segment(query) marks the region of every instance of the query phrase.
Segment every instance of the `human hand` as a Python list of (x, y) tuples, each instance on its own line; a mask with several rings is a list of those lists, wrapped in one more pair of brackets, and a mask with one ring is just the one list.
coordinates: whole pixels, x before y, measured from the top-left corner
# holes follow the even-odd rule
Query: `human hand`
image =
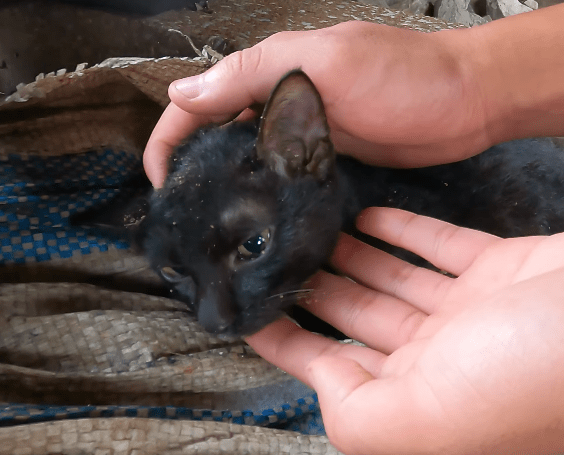
[(307, 308), (349, 336), (364, 343), (366, 347), (344, 344), (307, 332), (286, 319), (279, 320), (246, 339), (260, 355), (311, 386), (317, 391), (327, 434), (335, 446), (347, 454), (424, 453), (464, 454), (473, 453), (561, 453), (564, 448), (564, 427), (561, 419), (564, 400), (564, 234), (542, 237), (504, 239), (395, 209), (371, 208), (362, 213), (357, 223), (361, 231), (417, 253), (456, 278), (408, 264), (345, 235), (341, 238), (332, 258), (333, 266), (356, 282), (321, 272), (312, 279), (313, 292)]
[(470, 59), (467, 55), (470, 30), (450, 30), (429, 34), (369, 23), (354, 21), (323, 29), (304, 32), (281, 32), (252, 47), (228, 56), (203, 74), (175, 82), (169, 88), (170, 103), (157, 125), (147, 145), (144, 161), (147, 174), (155, 186), (160, 186), (166, 174), (166, 162), (173, 148), (198, 127), (211, 122), (221, 124), (243, 110), (243, 118), (250, 118), (250, 112), (246, 108), (255, 103), (265, 103), (271, 91), (280, 78), (290, 70), (301, 67), (313, 81), (323, 98), (329, 123), (337, 150), (373, 164), (399, 166), (417, 166), (457, 160), (479, 152), (493, 143), (484, 127), (482, 101), (472, 79), (462, 70)]

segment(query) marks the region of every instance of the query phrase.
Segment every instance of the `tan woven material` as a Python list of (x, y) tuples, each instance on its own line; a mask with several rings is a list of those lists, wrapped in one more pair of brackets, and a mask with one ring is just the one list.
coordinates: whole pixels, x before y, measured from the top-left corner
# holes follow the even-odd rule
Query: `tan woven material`
[[(240, 340), (222, 341), (202, 332), (177, 301), (145, 294), (145, 290), (160, 283), (139, 254), (109, 246), (108, 251), (82, 255), (79, 250), (68, 259), (54, 257), (50, 261), (0, 266), (0, 374), (0, 402), (114, 405), (118, 404), (169, 405), (223, 409), (234, 392), (286, 381), (287, 375), (261, 359)], [(172, 80), (202, 72), (211, 62), (206, 59), (174, 58), (115, 58), (91, 67), (38, 76), (37, 81), (21, 86), (0, 103), (0, 163), (11, 155), (52, 157), (108, 147), (141, 157), (145, 143), (168, 100), (167, 87)], [(267, 454), (290, 453), (337, 453), (325, 438), (226, 423), (163, 421), (139, 418), (90, 419), (32, 424), (0, 429), (0, 454), (82, 453), (87, 454), (256, 453)], [(263, 0), (211, 0), (212, 15), (196, 12), (167, 12), (155, 17), (140, 19), (141, 26), (193, 42), (200, 52), (202, 44), (223, 38), (231, 49), (242, 49), (280, 30), (304, 30), (328, 26), (346, 20), (366, 20), (428, 32), (454, 26), (431, 18), (417, 17), (348, 1), (306, 0), (267, 1)], [(58, 6), (77, 19), (90, 16), (101, 27), (111, 18), (95, 11), (75, 13), (69, 6)], [(40, 30), (42, 18), (14, 14), (14, 24)], [(209, 49), (200, 54), (214, 55)]]
[[(51, 394), (58, 384), (80, 392), (72, 404), (102, 403), (107, 404), (155, 404), (159, 402), (155, 397), (148, 398), (147, 393), (173, 394), (181, 392), (225, 392), (260, 386), (284, 378), (284, 373), (261, 359), (243, 342), (227, 343), (206, 334), (183, 310), (183, 305), (175, 301), (131, 292), (126, 293), (77, 283), (23, 283), (3, 286), (0, 291), (0, 312), (3, 322), (0, 351), (5, 352), (4, 361), (14, 364), (0, 365), (0, 401), (27, 401), (32, 394), (37, 401), (43, 391), (50, 396), (41, 402), (52, 401)], [(205, 406), (188, 395), (182, 395), (169, 401), (163, 400), (159, 403), (183, 406)], [(33, 386), (28, 389), (26, 379), (33, 379)], [(21, 398), (14, 400), (18, 393), (16, 387), (21, 390)]]
[[(73, 72), (61, 70), (46, 76), (40, 75), (36, 82), (22, 86), (0, 104), (0, 154), (25, 152), (46, 155), (76, 153), (95, 147), (111, 146), (140, 153), (163, 107), (168, 103), (167, 88), (171, 81), (202, 72), (207, 66), (205, 61), (192, 61), (188, 59), (131, 59), (111, 59), (92, 68), (82, 69), (82, 64)], [(190, 44), (207, 42), (218, 37), (230, 43), (231, 50), (248, 47), (280, 30), (305, 30), (330, 26), (348, 20), (364, 20), (426, 32), (456, 27), (434, 18), (413, 16), (402, 12), (383, 9), (345, 0), (339, 2), (327, 0), (290, 0), (282, 2), (260, 0), (232, 1), (210, 1), (213, 14), (172, 11), (141, 21), (150, 30), (167, 31), (169, 39), (181, 37)], [(22, 20), (26, 27), (39, 28), (42, 18), (26, 17)], [(72, 20), (82, 15), (73, 13), (73, 9), (59, 5)], [(107, 13), (91, 11), (91, 15), (102, 23)], [(4, 16), (18, 16), (18, 10), (2, 12)]]
[[(214, 422), (183, 422), (136, 418), (115, 418), (111, 419), (85, 419), (70, 421), (42, 423), (33, 425), (24, 425), (14, 428), (0, 428), (0, 455), (12, 454), (43, 455), (47, 453), (64, 455), (85, 454), (125, 454), (148, 455), (197, 454), (295, 455), (310, 454), (336, 455), (340, 453), (328, 442), (327, 437), (296, 435), (292, 432)], [(25, 440), (26, 446), (17, 443)]]
[(48, 156), (78, 153), (95, 148), (111, 147), (137, 154), (141, 153), (152, 129), (168, 101), (167, 88), (170, 82), (178, 78), (199, 73), (207, 67), (203, 62), (180, 59), (154, 60), (132, 59), (112, 59), (113, 67), (102, 65), (57, 76), (48, 76), (22, 87), (0, 105), (0, 156), (24, 151), (28, 154)]

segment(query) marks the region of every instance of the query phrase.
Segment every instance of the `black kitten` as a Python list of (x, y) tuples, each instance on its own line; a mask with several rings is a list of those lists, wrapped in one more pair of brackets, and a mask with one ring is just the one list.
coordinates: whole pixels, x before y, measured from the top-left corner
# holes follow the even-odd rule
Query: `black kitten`
[(564, 208), (560, 196), (564, 174), (564, 157), (552, 143), (530, 140), (497, 146), (478, 156), (459, 163), (415, 170), (397, 170), (370, 167), (334, 152), (321, 99), (310, 79), (298, 69), (286, 75), (275, 88), (266, 106), (258, 128), (251, 123), (233, 123), (224, 127), (199, 131), (175, 153), (164, 188), (153, 192), (148, 204), (136, 202), (133, 209), (147, 215), (132, 228), (134, 242), (142, 248), (152, 265), (179, 299), (187, 303), (205, 329), (216, 334), (248, 335), (275, 319), (295, 301), (303, 282), (325, 263), (334, 246), (340, 229), (352, 226), (355, 216), (362, 208), (373, 205), (399, 207), (507, 237), (564, 231)]
[(287, 76), (270, 97), (258, 131), (256, 125), (235, 123), (225, 127), (199, 132), (191, 138), (189, 143), (178, 150), (164, 188), (155, 192), (150, 201), (150, 210), (140, 226), (136, 237), (153, 266), (177, 293), (178, 298), (189, 303), (203, 326), (210, 332), (237, 335), (252, 333), (278, 317), (286, 306), (294, 302), (302, 283), (324, 263), (333, 248), (341, 228), (344, 197), (337, 182), (334, 153), (320, 97), (304, 73), (295, 72)]

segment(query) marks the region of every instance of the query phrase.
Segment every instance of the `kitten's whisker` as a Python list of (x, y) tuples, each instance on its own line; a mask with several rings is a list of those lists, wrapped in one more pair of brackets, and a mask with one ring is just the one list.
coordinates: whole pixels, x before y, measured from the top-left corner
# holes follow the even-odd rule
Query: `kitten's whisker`
[[(266, 298), (265, 300), (273, 299), (274, 298), (278, 298), (282, 299), (286, 297), (298, 294), (298, 298), (307, 296), (307, 295), (313, 291), (313, 289), (297, 289), (299, 290), (286, 291), (281, 293), (275, 294)], [(303, 294), (304, 295), (299, 295), (299, 294)]]

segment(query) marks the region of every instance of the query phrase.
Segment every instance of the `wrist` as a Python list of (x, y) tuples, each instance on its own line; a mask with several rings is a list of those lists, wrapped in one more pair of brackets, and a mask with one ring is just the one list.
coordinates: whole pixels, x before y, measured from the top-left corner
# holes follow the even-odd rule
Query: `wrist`
[(522, 14), (463, 31), (466, 35), (467, 50), (460, 55), (465, 60), (462, 64), (471, 96), (479, 100), (485, 135), (489, 138), (490, 145), (519, 138), (564, 135), (564, 39), (564, 4), (530, 13)]

